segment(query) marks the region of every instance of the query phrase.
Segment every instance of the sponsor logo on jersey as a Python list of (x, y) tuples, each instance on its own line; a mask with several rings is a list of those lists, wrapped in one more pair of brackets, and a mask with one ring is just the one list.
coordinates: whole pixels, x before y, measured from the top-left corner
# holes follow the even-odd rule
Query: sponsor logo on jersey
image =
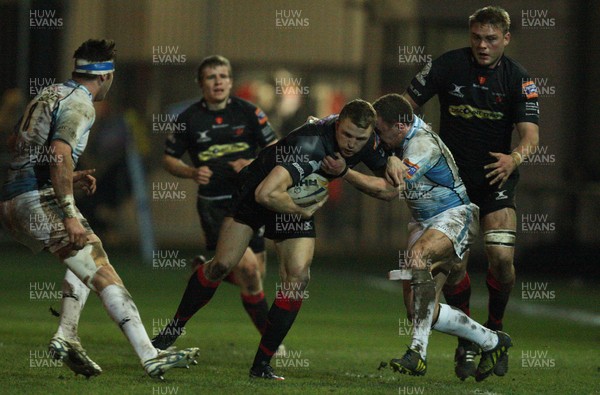
[(276, 137), (272, 129), (268, 124), (261, 129), (261, 133), (265, 141), (265, 142), (269, 143), (274, 140), (275, 140)]
[(478, 78), (477, 79), (479, 84), (481, 85), (485, 84), (486, 80), (487, 80), (487, 76), (478, 76)]
[(532, 101), (534, 102), (526, 102), (525, 105), (525, 112), (526, 116), (539, 116), (539, 105), (537, 101)]
[(449, 113), (453, 116), (457, 117), (461, 117), (465, 119), (470, 119), (474, 117), (482, 119), (494, 120), (498, 120), (502, 119), (504, 115), (502, 112), (498, 112), (476, 108), (469, 105), (450, 105), (449, 108)]
[(419, 167), (418, 165), (413, 163), (407, 158), (406, 157), (403, 161), (404, 164), (408, 167), (407, 174), (407, 178), (410, 179), (411, 179), (414, 174), (418, 171)]
[(496, 196), (495, 199), (496, 200), (503, 200), (508, 199), (508, 198), (507, 194), (506, 196), (507, 190), (502, 190), (500, 191), (495, 191)]
[(244, 142), (239, 142), (241, 143), (213, 145), (206, 150), (198, 154), (199, 161), (206, 161), (217, 158), (227, 155), (239, 152), (242, 152), (249, 149), (249, 144)]
[(204, 130), (206, 131), (201, 131), (197, 132), (199, 135), (198, 140), (197, 138), (196, 142), (201, 143), (206, 142), (210, 142), (212, 139), (206, 134), (208, 134), (210, 130)]
[(219, 125), (221, 125), (223, 122), (223, 118), (219, 116), (215, 118), (215, 122)]
[(524, 95), (525, 95), (527, 99), (537, 98), (538, 96), (538, 91), (537, 87), (533, 81), (527, 81), (522, 83), (522, 91)]
[(463, 99), (464, 95), (460, 90), (466, 86), (460, 86), (454, 83), (452, 83), (453, 87), (451, 91), (448, 92), (449, 94)]
[(260, 125), (263, 125), (267, 123), (268, 122), (268, 118), (264, 112), (261, 109), (257, 108), (256, 107), (255, 113), (257, 117), (257, 119)]
[(411, 84), (408, 89), (412, 93), (417, 97), (419, 97), (423, 95)]
[(238, 137), (240, 136), (244, 133), (245, 129), (245, 125), (242, 125), (238, 126), (233, 126), (234, 131), (233, 132), (234, 136)]
[(503, 102), (505, 97), (506, 97), (506, 94), (502, 93), (495, 92), (491, 92), (491, 93), (494, 97), (496, 103), (498, 103), (498, 104)]
[(419, 83), (423, 86), (427, 85), (426, 84), (426, 80), (425, 79), (428, 75), (430, 71), (432, 66), (432, 62), (430, 60), (423, 68), (415, 77)]
[(300, 177), (301, 178), (303, 178), (305, 173), (304, 169), (297, 163), (293, 163), (292, 165), (298, 170)]

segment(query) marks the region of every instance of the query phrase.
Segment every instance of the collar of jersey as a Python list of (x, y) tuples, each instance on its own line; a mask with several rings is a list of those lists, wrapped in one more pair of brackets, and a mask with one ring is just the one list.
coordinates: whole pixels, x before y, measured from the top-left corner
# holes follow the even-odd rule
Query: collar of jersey
[[(211, 110), (209, 109), (205, 99), (204, 100), (204, 96), (200, 101), (200, 105), (204, 108), (209, 111), (214, 112), (224, 111), (226, 109), (216, 110)], [(227, 101), (227, 105), (231, 104), (232, 100), (231, 96), (230, 96)]]
[(469, 48), (469, 58), (471, 63), (475, 69), (490, 72), (490, 73), (498, 69), (503, 62), (505, 57), (504, 52), (501, 56), (499, 60), (494, 68), (487, 68), (489, 67), (479, 65), (476, 61)]
[(90, 91), (84, 86), (71, 79), (69, 79), (63, 84), (66, 86), (71, 87), (77, 89), (81, 89), (87, 94), (91, 101), (93, 98), (93, 97)]
[(414, 121), (411, 128), (404, 138), (402, 143), (404, 143), (412, 138), (416, 132), (416, 130), (422, 127), (423, 122), (418, 116), (414, 115), (413, 116)]

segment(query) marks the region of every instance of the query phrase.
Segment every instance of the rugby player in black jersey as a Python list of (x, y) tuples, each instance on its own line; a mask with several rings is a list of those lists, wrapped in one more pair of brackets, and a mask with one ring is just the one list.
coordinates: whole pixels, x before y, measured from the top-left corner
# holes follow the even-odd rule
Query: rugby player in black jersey
[[(232, 87), (232, 70), (229, 60), (219, 55), (205, 57), (199, 66), (197, 79), (204, 97), (178, 116), (177, 121), (183, 132), (171, 134), (167, 139), (163, 165), (168, 172), (177, 177), (193, 179), (198, 185), (197, 210), (200, 217), (208, 251), (215, 251), (219, 232), (224, 217), (228, 212), (239, 171), (254, 159), (259, 149), (278, 141), (263, 111), (251, 103), (230, 95)], [(266, 327), (268, 308), (263, 289), (262, 281), (266, 271), (266, 256), (264, 239), (258, 228), (243, 254), (239, 263), (225, 280), (241, 287), (242, 304), (257, 328), (262, 335)], [(185, 293), (173, 319), (152, 341), (155, 347), (164, 350), (174, 343), (185, 325), (196, 311), (194, 294)], [(187, 152), (191, 160), (192, 166), (186, 164), (179, 159)], [(193, 284), (199, 281), (195, 271), (188, 282)], [(194, 259), (195, 264), (204, 264), (204, 257), (199, 256)]]
[[(355, 100), (346, 104), (339, 115), (303, 125), (275, 144), (263, 149), (252, 163), (241, 171), (238, 186), (233, 199), (231, 216), (225, 218), (218, 240), (215, 257), (197, 269), (198, 283), (190, 282), (185, 292), (196, 296), (196, 311), (210, 301), (220, 283), (238, 263), (253, 235), (260, 228), (265, 225), (265, 237), (274, 240), (280, 264), (281, 285), (269, 312), (266, 330), (260, 342), (250, 373), (250, 377), (283, 380), (281, 376), (276, 375), (269, 364), (273, 355), (291, 327), (300, 309), (304, 292), (309, 280), (309, 270), (314, 251), (316, 234), (313, 219), (314, 213), (324, 204), (325, 200), (306, 207), (297, 206), (286, 191), (312, 173), (319, 172), (322, 160), (326, 157), (343, 156), (349, 168), (361, 162), (365, 163), (376, 175), (390, 173), (400, 165), (392, 160), (386, 167), (387, 157), (373, 132), (376, 115), (371, 105), (363, 100)], [(401, 174), (388, 174), (395, 181), (401, 180)]]
[[(490, 6), (478, 10), (469, 17), (471, 47), (449, 51), (425, 66), (414, 78), (404, 94), (415, 110), (437, 94), (440, 104), (440, 136), (454, 156), (471, 201), (480, 206), (480, 223), (489, 265), (486, 281), (489, 295), (487, 327), (494, 330), (502, 330), (502, 321), (511, 290), (515, 282), (514, 247), (516, 232), (515, 190), (519, 175), (517, 168), (537, 146), (539, 137), (538, 123), (539, 113), (537, 88), (523, 67), (512, 59), (504, 55), (504, 50), (511, 40), (509, 14), (501, 8)], [(466, 269), (468, 254), (459, 266), (453, 270), (444, 288), (445, 301), (469, 314), (470, 282)], [(477, 346), (462, 339), (459, 343), (455, 356), (455, 372), (462, 380), (475, 375), (476, 367), (474, 359), (479, 350)], [(495, 366), (494, 373), (501, 376), (508, 370), (508, 355)], [(511, 150), (511, 136), (515, 125), (520, 138), (518, 146)]]

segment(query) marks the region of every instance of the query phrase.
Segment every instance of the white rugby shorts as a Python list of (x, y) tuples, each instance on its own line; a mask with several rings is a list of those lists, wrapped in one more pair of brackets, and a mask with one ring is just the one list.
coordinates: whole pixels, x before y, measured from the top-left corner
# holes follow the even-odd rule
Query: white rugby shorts
[(479, 207), (471, 202), (470, 204), (458, 206), (447, 210), (435, 216), (423, 221), (417, 221), (412, 218), (408, 225), (408, 249), (410, 250), (415, 243), (423, 234), (428, 229), (435, 229), (445, 234), (451, 241), (453, 245), (455, 253), (461, 260), (477, 236), (479, 228)]
[[(19, 195), (9, 200), (0, 202), (0, 222), (12, 237), (29, 248), (35, 253), (46, 250), (52, 253), (70, 244), (68, 235), (63, 224), (63, 213), (58, 204), (53, 188), (27, 192)], [(75, 206), (76, 216), (89, 234), (93, 233), (87, 221)]]

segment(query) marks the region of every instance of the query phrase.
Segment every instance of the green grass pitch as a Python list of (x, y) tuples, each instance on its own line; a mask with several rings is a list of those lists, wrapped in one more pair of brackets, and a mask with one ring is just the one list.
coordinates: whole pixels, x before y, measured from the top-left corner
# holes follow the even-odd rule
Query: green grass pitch
[[(555, 281), (547, 282), (554, 296), (551, 300), (523, 300), (519, 287), (513, 292), (506, 319), (506, 330), (513, 338), (508, 376), (492, 376), (480, 384), (471, 379), (461, 383), (453, 374), (454, 338), (433, 331), (429, 345), (427, 374), (423, 377), (402, 376), (387, 369), (378, 370), (379, 363), (402, 355), (410, 341), (409, 330), (403, 323), (404, 316), (399, 283), (378, 282), (376, 287), (370, 279), (385, 277), (384, 265), (376, 259), (361, 259), (358, 271), (351, 271), (345, 261), (358, 258), (333, 259), (317, 256), (313, 264), (308, 294), (294, 326), (285, 340), (288, 356), (273, 361), (274, 370), (287, 378), (283, 383), (248, 380), (248, 370), (260, 338), (242, 307), (237, 288), (224, 283), (211, 303), (192, 319), (176, 345), (180, 347), (198, 346), (202, 350), (197, 366), (169, 371), (162, 382), (148, 378), (126, 340), (104, 311), (97, 297), (91, 294), (83, 314), (79, 330), (83, 346), (104, 371), (101, 376), (86, 380), (48, 358), (46, 346), (57, 327), (57, 318), (49, 314), (49, 307), (60, 308), (57, 298), (64, 270), (49, 254), (32, 255), (24, 249), (18, 248), (0, 252), (1, 269), (0, 340), (0, 394), (254, 394), (585, 394), (600, 393), (600, 331), (597, 323), (575, 322), (567, 318), (530, 315), (541, 309), (559, 309), (557, 315), (574, 308), (592, 313), (598, 322), (599, 288)], [(150, 337), (171, 317), (180, 299), (189, 271), (185, 269), (157, 269), (141, 265), (134, 253), (108, 253), (137, 304)], [(474, 318), (484, 322), (486, 292), (482, 276), (473, 276)], [(270, 303), (274, 294), (277, 272), (272, 253), (265, 288)], [(512, 306), (530, 306), (529, 312)]]

